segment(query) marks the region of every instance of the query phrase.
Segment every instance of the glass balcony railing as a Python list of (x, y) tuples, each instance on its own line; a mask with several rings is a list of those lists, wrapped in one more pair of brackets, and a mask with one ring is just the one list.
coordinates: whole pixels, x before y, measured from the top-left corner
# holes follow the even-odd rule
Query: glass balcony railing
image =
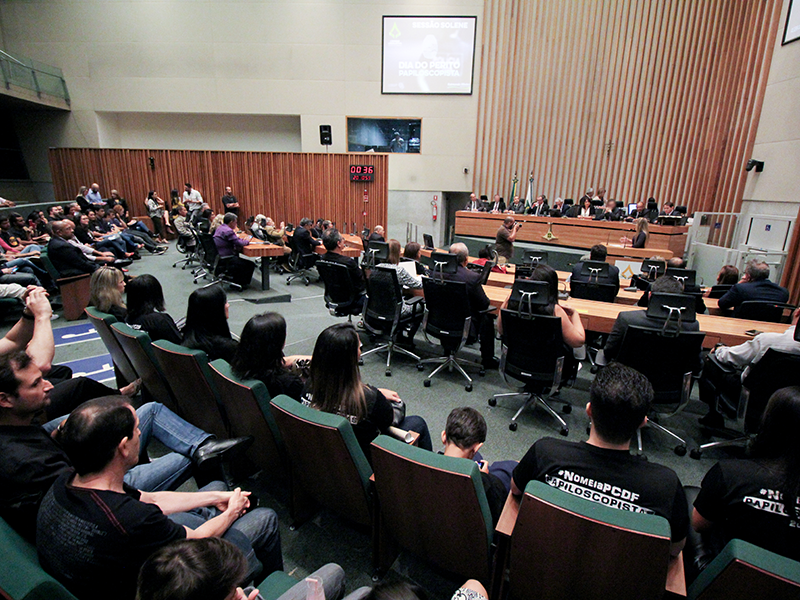
[(70, 100), (65, 80), (61, 69), (44, 64), (25, 57), (14, 56), (0, 49), (0, 71), (2, 75), (2, 81), (6, 89), (15, 86), (33, 91), (40, 97), (46, 95), (62, 99), (69, 105)]

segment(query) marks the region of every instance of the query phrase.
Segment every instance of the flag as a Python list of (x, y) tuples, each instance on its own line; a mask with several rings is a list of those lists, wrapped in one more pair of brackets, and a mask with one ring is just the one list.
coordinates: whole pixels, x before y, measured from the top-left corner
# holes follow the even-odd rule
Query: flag
[(532, 171), (530, 173), (526, 195), (525, 205), (526, 209), (530, 208), (532, 204), (533, 184), (534, 179)]
[(518, 179), (516, 171), (512, 180), (512, 186), (510, 195), (508, 196), (509, 200), (506, 206), (510, 206), (510, 205), (514, 198), (517, 192)]

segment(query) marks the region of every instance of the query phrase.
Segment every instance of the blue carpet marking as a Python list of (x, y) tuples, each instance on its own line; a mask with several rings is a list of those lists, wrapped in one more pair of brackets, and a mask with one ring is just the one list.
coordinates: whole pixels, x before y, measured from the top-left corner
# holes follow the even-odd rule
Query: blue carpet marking
[(100, 339), (91, 321), (59, 328), (53, 330), (54, 338), (56, 347)]
[(73, 371), (73, 377), (77, 377), (81, 376), (90, 378), (96, 381), (104, 382), (114, 378), (114, 371), (112, 359), (108, 353), (100, 356), (85, 358), (64, 363), (65, 365), (70, 367)]

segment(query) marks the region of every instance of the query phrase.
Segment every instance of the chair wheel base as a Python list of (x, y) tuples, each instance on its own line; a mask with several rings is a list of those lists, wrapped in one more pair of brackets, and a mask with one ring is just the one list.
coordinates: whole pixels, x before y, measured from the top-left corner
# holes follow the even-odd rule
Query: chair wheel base
[(465, 386), (465, 391), (470, 392), (471, 392), (473, 388), (472, 384), (469, 384)]
[(488, 400), (488, 405), (493, 407), (497, 405), (497, 400), (493, 397)]
[(387, 369), (385, 372), (385, 376), (390, 377), (392, 374), (391, 370)]
[(513, 432), (514, 431), (516, 431), (518, 427), (518, 424), (515, 422), (511, 422), (509, 425), (509, 430)]
[(569, 431), (568, 428), (561, 428), (559, 432), (561, 436), (568, 436)]
[(486, 370), (483, 368), (482, 367), (479, 371), (479, 376), (484, 377), (486, 373)]
[(599, 370), (599, 368), (597, 365), (593, 365), (590, 369), (590, 373), (593, 374), (597, 374)]
[(421, 372), (422, 371), (424, 370), (424, 365), (420, 364), (417, 364), (416, 366), (417, 370)]
[(565, 414), (570, 414), (572, 411), (572, 406), (569, 404), (564, 404), (562, 407), (562, 412)]
[(429, 387), (431, 386), (431, 382), (429, 379), (425, 379), (423, 383), (424, 387)]
[(698, 448), (694, 448), (689, 453), (690, 457), (697, 460), (701, 458), (702, 456), (702, 450)]
[(681, 457), (686, 455), (687, 451), (687, 449), (685, 445), (679, 445), (674, 448), (674, 452), (676, 455)]

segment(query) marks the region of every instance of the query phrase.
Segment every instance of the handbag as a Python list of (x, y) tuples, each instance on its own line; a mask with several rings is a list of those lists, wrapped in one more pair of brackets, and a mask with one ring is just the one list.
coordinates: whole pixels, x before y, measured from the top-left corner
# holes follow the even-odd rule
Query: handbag
[(392, 407), (393, 411), (393, 415), (392, 426), (397, 427), (402, 423), (405, 418), (406, 414), (406, 403), (401, 399), (397, 401), (390, 400)]

